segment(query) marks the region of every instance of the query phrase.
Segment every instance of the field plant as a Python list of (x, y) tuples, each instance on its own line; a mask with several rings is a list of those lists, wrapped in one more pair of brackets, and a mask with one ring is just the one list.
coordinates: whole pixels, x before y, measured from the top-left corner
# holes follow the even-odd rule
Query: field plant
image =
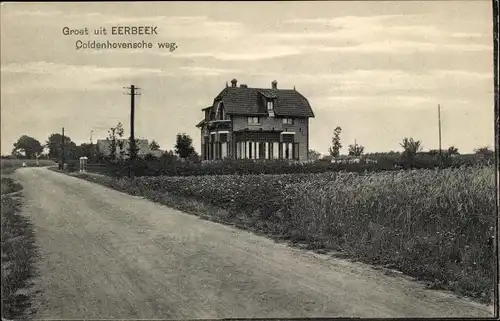
[(217, 216), (218, 221), (232, 223), (276, 237), (306, 244), (311, 248), (340, 251), (346, 256), (370, 263), (388, 266), (428, 282), (432, 287), (449, 289), (490, 303), (493, 295), (495, 266), (494, 243), (494, 228), (496, 216), (495, 195), (495, 172), (491, 165), (435, 170), (416, 170), (388, 172), (369, 174), (331, 172), (311, 174), (193, 176), (187, 177), (142, 177), (132, 180), (126, 178), (116, 179), (104, 176), (86, 175), (87, 178), (135, 195), (142, 195), (159, 202), (205, 216)]
[[(1, 303), (2, 319), (26, 319), (32, 317), (34, 312), (31, 296), (31, 280), (35, 273), (34, 262), (36, 258), (36, 251), (35, 238), (31, 222), (20, 213), (22, 198), (19, 193), (22, 189), (21, 185), (8, 176), (21, 167), (24, 160), (27, 166), (36, 166), (36, 160), (6, 159), (1, 159), (1, 264)], [(39, 166), (47, 166), (55, 163), (51, 160), (39, 160)]]
[(20, 199), (13, 194), (21, 190), (23, 188), (10, 178), (2, 177), (1, 180), (1, 256), (2, 260), (1, 265), (1, 304), (2, 318), (9, 319), (23, 319), (28, 318), (33, 311), (31, 309), (31, 299), (27, 290), (31, 287), (30, 280), (34, 275), (34, 260), (36, 256), (36, 248), (34, 244), (34, 236), (31, 224), (28, 219), (19, 214), (20, 204)]

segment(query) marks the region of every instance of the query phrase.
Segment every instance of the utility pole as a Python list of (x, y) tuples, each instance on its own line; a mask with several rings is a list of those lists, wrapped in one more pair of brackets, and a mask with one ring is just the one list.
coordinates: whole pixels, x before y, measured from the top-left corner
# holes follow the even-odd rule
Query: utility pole
[(63, 170), (64, 168), (65, 158), (65, 154), (64, 137), (65, 139), (64, 131), (64, 127), (62, 127), (61, 145), (61, 149), (60, 158), (61, 156), (60, 169)]
[(442, 165), (442, 153), (441, 136), (441, 112), (440, 104), (438, 104), (438, 119), (439, 137), (439, 166), (441, 169)]
[(134, 124), (135, 118), (135, 96), (141, 94), (136, 91), (141, 89), (132, 85), (129, 87), (123, 87), (131, 91), (126, 93), (126, 94), (131, 96), (131, 103), (130, 126), (130, 136), (129, 145), (131, 166), (129, 174), (130, 179), (135, 177), (135, 165), (137, 153), (137, 148), (135, 142)]

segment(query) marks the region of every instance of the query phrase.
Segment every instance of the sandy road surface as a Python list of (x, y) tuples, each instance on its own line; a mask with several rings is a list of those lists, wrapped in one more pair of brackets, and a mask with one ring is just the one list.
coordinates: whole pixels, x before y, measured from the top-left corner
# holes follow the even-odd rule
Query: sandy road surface
[(36, 281), (36, 287), (42, 290), (37, 318), (94, 318), (105, 319), (160, 318), (167, 319), (249, 317), (299, 317), (344, 316), (367, 317), (492, 316), (492, 308), (460, 299), (446, 293), (428, 290), (404, 277), (387, 276), (366, 266), (294, 249), (262, 237), (201, 219), (137, 197), (133, 197), (89, 182), (40, 168), (25, 168), (17, 171), (15, 175), (24, 186), (25, 205), (24, 213), (33, 220), (41, 255), (38, 266), (41, 276)]

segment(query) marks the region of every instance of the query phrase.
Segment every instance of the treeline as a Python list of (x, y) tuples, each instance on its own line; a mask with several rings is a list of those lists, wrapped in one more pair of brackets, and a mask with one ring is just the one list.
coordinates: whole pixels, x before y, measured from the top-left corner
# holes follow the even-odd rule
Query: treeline
[[(121, 122), (114, 127), (110, 127), (106, 139), (109, 143), (109, 147), (104, 150), (100, 150), (98, 144), (88, 143), (83, 143), (78, 145), (67, 135), (63, 136), (59, 133), (52, 133), (43, 144), (37, 139), (23, 134), (13, 145), (13, 149), (10, 155), (2, 155), (1, 158), (18, 159), (49, 159), (58, 162), (64, 157), (64, 161), (70, 166), (78, 162), (81, 157), (87, 157), (89, 163), (94, 163), (106, 164), (118, 162), (123, 159), (131, 157), (131, 153), (137, 154), (139, 150), (137, 146), (138, 139), (135, 139), (134, 144), (130, 144), (130, 139), (127, 139), (129, 145), (125, 147), (123, 136), (124, 131)], [(168, 159), (178, 159), (182, 158), (194, 161), (199, 161), (199, 156), (194, 149), (192, 138), (183, 132), (176, 135), (176, 143), (173, 150), (164, 151), (160, 149), (160, 145), (153, 139), (149, 144), (148, 149), (149, 154), (145, 155), (146, 159), (151, 159), (159, 154)]]

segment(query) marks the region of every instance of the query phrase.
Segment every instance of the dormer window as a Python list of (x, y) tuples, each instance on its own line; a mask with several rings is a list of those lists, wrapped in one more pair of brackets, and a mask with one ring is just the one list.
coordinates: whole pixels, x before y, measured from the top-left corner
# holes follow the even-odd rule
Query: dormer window
[(274, 104), (272, 100), (268, 100), (267, 103), (267, 110), (269, 111), (273, 111), (274, 109)]
[(221, 102), (220, 101), (217, 107), (217, 111), (216, 119), (219, 120), (225, 120), (226, 118), (226, 114), (224, 106), (225, 105)]

